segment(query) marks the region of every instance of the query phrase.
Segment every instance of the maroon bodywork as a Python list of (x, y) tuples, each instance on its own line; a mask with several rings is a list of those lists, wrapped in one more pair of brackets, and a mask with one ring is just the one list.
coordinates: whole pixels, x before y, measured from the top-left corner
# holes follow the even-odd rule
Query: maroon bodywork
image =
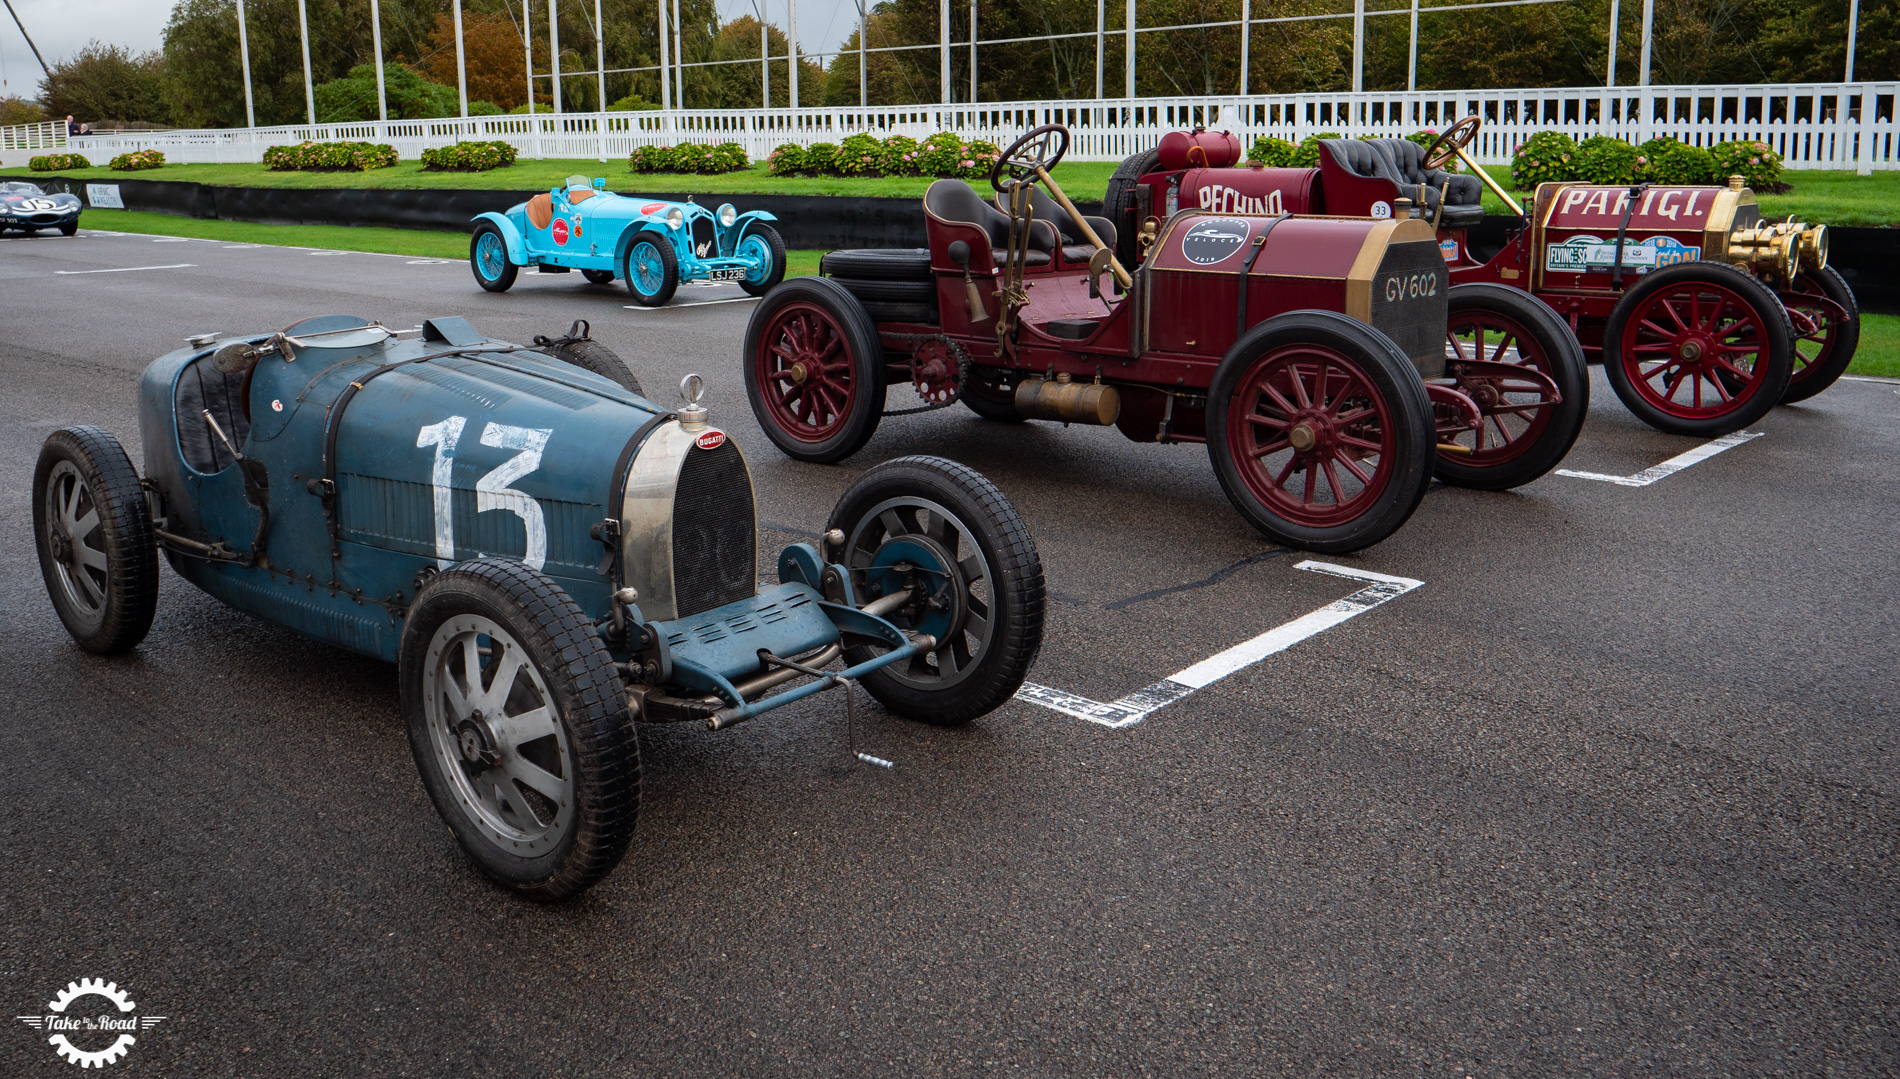
[[(1591, 362), (1611, 361), (1613, 386), (1640, 416), (1661, 428), (1689, 434), (1720, 434), (1752, 422), (1777, 401), (1800, 400), (1821, 391), (1844, 371), (1858, 338), (1858, 312), (1843, 280), (1826, 268), (1825, 232), (1791, 222), (1764, 225), (1753, 193), (1733, 181), (1725, 186), (1543, 184), (1529, 201), (1523, 224), (1486, 244), (1479, 237), (1476, 189), (1466, 184), (1469, 206), (1447, 206), (1435, 232), (1454, 284), (1490, 282), (1531, 292), (1567, 322)], [(1345, 159), (1342, 140), (1323, 141), (1317, 168), (1198, 167), (1178, 153), (1138, 155), (1125, 166), (1143, 170), (1121, 197), (1112, 181), (1107, 214), (1126, 230), (1122, 256), (1131, 262), (1146, 257), (1146, 235), (1175, 208), (1258, 208), (1255, 212), (1389, 217), (1404, 203), (1429, 220), (1437, 216), (1438, 191), (1355, 170)], [(1680, 271), (1671, 284), (1632, 298), (1633, 289), (1648, 273), (1697, 262), (1741, 270), (1754, 281), (1736, 282), (1717, 269)], [(1614, 320), (1620, 333), (1606, 340)]]

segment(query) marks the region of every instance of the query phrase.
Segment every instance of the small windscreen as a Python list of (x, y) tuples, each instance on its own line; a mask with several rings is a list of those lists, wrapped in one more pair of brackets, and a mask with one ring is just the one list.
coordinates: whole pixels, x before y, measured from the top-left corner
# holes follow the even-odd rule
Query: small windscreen
[(36, 185), (24, 182), (7, 182), (0, 184), (0, 194), (23, 195), (37, 196), (45, 193)]
[(591, 189), (592, 184), (589, 177), (578, 175), (570, 175), (566, 180), (566, 185), (570, 190), (581, 189)]

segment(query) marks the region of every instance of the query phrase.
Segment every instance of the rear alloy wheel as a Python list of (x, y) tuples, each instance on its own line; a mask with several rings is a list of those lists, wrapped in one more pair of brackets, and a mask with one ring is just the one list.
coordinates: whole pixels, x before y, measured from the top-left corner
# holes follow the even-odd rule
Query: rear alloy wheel
[(1283, 545), (1327, 553), (1345, 553), (1377, 543), (1401, 526), (1417, 506), (1430, 482), (1434, 440), (1430, 405), (1415, 367), (1390, 339), (1362, 323), (1332, 312), (1298, 311), (1270, 318), (1246, 334), (1222, 360), (1209, 391), (1208, 448), (1218, 477), (1232, 504), (1263, 534)]
[(88, 651), (109, 655), (129, 651), (147, 636), (155, 614), (159, 582), (157, 554), (148, 506), (136, 471), (116, 438), (98, 427), (81, 426), (57, 430), (46, 438), (34, 472), (32, 499), (35, 542), (44, 580), (57, 615), (76, 642)]
[(749, 402), (766, 433), (788, 456), (815, 463), (834, 463), (858, 451), (873, 435), (881, 416), (886, 387), (882, 349), (874, 327), (855, 298), (828, 279), (804, 277), (783, 283), (754, 308), (745, 339), (745, 376)]
[(1779, 402), (1787, 388), (1793, 362), (1792, 327), (1780, 300), (1757, 280), (1743, 272), (1718, 264), (1696, 261), (1647, 274), (1617, 303), (1604, 332), (1605, 371), (1617, 395), (1634, 414), (1657, 430), (1707, 439), (1734, 432), (1761, 418)]
[(784, 242), (776, 230), (762, 223), (755, 223), (740, 241), (735, 253), (741, 257), (755, 260), (756, 265), (749, 268), (740, 283), (742, 290), (749, 295), (763, 296), (784, 279), (787, 265)]
[(638, 234), (628, 248), (622, 267), (622, 276), (632, 297), (643, 306), (655, 307), (663, 305), (671, 299), (680, 284), (677, 257), (670, 241), (649, 229)]
[(519, 270), (508, 258), (505, 240), (498, 227), (491, 222), (485, 222), (477, 227), (472, 237), (470, 259), (472, 271), (478, 283), (484, 290), (492, 292), (506, 292), (515, 282)]
[[(1580, 433), (1588, 410), (1588, 382), (1584, 357), (1575, 336), (1540, 300), (1520, 290), (1486, 282), (1455, 287), (1449, 292), (1447, 381), (1477, 404), (1483, 420), (1479, 428), (1440, 429), (1438, 443), (1465, 448), (1465, 454), (1438, 449), (1434, 472), (1445, 483), (1484, 490), (1508, 490), (1541, 477), (1563, 459)], [(1554, 386), (1561, 400), (1551, 401), (1550, 387)], [(1523, 374), (1514, 374), (1508, 367), (1523, 368)]]
[(640, 778), (638, 743), (620, 675), (595, 626), (556, 581), (512, 559), (490, 558), (461, 563), (435, 576), (420, 590), (403, 626), (398, 676), (410, 744), (428, 794), (470, 859), (491, 878), (535, 900), (552, 901), (576, 894), (607, 876), (625, 853), (637, 813)]
[[(867, 674), (861, 681), (868, 693), (891, 710), (912, 719), (945, 726), (962, 724), (996, 709), (1020, 689), (1041, 645), (1045, 581), (1035, 544), (1011, 503), (989, 480), (970, 468), (938, 457), (915, 456), (889, 461), (866, 472), (839, 500), (826, 527), (846, 534), (842, 560), (850, 570), (854, 591), (863, 602), (907, 591), (914, 599), (884, 616), (899, 628), (935, 638), (935, 648)], [(859, 646), (846, 650), (847, 663), (867, 662), (883, 649)]]
[(1794, 325), (1794, 365), (1788, 388), (1781, 397), (1782, 405), (1809, 399), (1832, 385), (1846, 371), (1857, 349), (1861, 318), (1854, 293), (1839, 273), (1831, 267), (1801, 272), (1791, 283), (1777, 292)]

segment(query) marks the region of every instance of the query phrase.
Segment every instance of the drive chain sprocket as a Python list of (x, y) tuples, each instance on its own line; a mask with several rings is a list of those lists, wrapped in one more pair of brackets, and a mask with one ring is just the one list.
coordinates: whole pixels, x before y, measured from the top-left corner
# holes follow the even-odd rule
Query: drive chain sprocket
[[(883, 416), (902, 416), (937, 410), (951, 406), (960, 399), (963, 387), (969, 383), (971, 361), (967, 351), (955, 340), (943, 335), (903, 334), (886, 334), (882, 336), (914, 343), (912, 354), (912, 384), (927, 403), (919, 408), (883, 411)], [(954, 371), (949, 370), (953, 359)]]

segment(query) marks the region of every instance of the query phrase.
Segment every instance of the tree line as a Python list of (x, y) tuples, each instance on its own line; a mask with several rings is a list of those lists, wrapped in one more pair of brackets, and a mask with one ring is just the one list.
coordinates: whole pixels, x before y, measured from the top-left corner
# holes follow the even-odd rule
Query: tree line
[[(143, 55), (96, 43), (56, 65), (42, 82), (38, 102), (0, 101), (0, 124), (71, 114), (89, 122), (143, 122), (188, 127), (242, 126), (245, 116), (235, 0), (177, 0), (159, 50)], [(1651, 81), (1666, 84), (1838, 81), (1843, 74), (1849, 0), (1655, 0)], [(1570, 2), (1421, 14), (1416, 78), (1419, 89), (1603, 85), (1611, 0)], [(1141, 96), (1314, 92), (1351, 88), (1351, 19), (1347, 18), (1255, 24), (1249, 36), (1247, 85), (1240, 86), (1241, 28), (1220, 26), (1139, 33), (1135, 84)], [(981, 39), (1048, 38), (978, 47), (974, 95), (983, 101), (1093, 98), (1097, 85), (1095, 0), (982, 0), (976, 15)], [(532, 41), (537, 108), (552, 105), (547, 0), (464, 0), (464, 51), (469, 97), (477, 112), (524, 110), (529, 96), (523, 25)], [(459, 109), (450, 0), (381, 0), (382, 33), (392, 117), (454, 115)], [(597, 27), (591, 3), (568, 1), (558, 11), (564, 109), (587, 112), (603, 106), (595, 70), (597, 42), (609, 69), (654, 68), (660, 55), (657, 0), (607, 0)], [(686, 68), (681, 91), (688, 108), (750, 108), (762, 104), (760, 25), (752, 16), (722, 22), (712, 0), (678, 0), (685, 61), (730, 63)], [(308, 4), (310, 58), (321, 120), (374, 119), (374, 54), (369, 0), (317, 0)], [(245, 11), (258, 124), (302, 123), (307, 117), (297, 0), (247, 0)], [(862, 78), (871, 105), (922, 104), (940, 100), (940, 56), (934, 48), (867, 53)], [(1855, 79), (1900, 78), (1900, 0), (1861, 2)], [(1409, 20), (1405, 14), (1373, 14), (1366, 18), (1364, 87), (1402, 90), (1409, 75)], [(856, 27), (825, 62), (800, 57), (800, 105), (855, 105), (861, 91)], [(871, 50), (938, 42), (939, 0), (884, 0), (870, 9), (866, 39)], [(1222, 23), (1240, 19), (1242, 0), (1141, 0), (1139, 26)], [(1109, 3), (1099, 85), (1112, 98), (1125, 92), (1124, 4)], [(658, 71), (623, 70), (605, 77), (609, 108), (659, 107)], [(951, 99), (971, 100), (969, 4), (951, 4)], [(1631, 86), (1638, 78), (1641, 3), (1621, 4), (1616, 82)], [(1351, 12), (1351, 0), (1248, 0), (1255, 20)], [(790, 84), (786, 36), (768, 26), (771, 104), (788, 104)], [(1369, 13), (1410, 7), (1395, 0), (1372, 0)]]

